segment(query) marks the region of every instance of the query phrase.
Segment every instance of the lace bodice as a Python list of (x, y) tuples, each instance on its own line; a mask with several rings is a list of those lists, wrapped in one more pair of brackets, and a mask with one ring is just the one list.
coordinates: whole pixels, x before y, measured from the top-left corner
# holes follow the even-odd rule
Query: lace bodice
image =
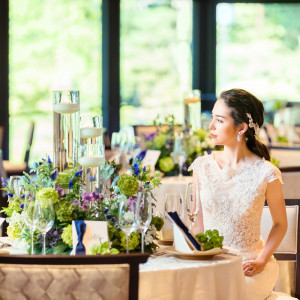
[(260, 235), (260, 227), (261, 217), (265, 199), (267, 184), (277, 179), (281, 180), (281, 174), (278, 168), (269, 162), (263, 159), (259, 159), (253, 164), (246, 164), (236, 170), (228, 167), (220, 168), (212, 155), (206, 155), (196, 159), (190, 167), (199, 177), (200, 189), (200, 194), (203, 216), (204, 229), (218, 229), (220, 234), (224, 236), (224, 245), (238, 249), (241, 253), (244, 260), (254, 259), (264, 246), (264, 243)]

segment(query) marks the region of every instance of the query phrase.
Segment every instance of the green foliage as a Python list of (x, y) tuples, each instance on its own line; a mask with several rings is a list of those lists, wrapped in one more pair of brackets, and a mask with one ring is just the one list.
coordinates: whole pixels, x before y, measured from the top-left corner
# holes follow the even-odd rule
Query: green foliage
[(115, 248), (110, 248), (110, 242), (107, 241), (103, 243), (101, 243), (101, 239), (99, 244), (92, 245), (90, 249), (90, 254), (94, 255), (99, 254), (101, 255), (110, 254), (114, 255), (119, 254), (119, 250)]
[(208, 250), (219, 247), (220, 248), (222, 248), (222, 243), (224, 238), (223, 236), (219, 236), (219, 234), (218, 230), (214, 229), (216, 230), (206, 230), (205, 233), (200, 233), (195, 236), (201, 246), (201, 250)]

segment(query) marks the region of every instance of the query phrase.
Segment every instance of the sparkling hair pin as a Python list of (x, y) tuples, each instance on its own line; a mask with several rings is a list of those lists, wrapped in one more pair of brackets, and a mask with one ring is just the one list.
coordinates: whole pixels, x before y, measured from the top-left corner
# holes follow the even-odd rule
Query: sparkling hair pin
[(255, 133), (255, 135), (258, 135), (259, 131), (259, 125), (256, 123), (254, 123), (252, 117), (250, 113), (246, 113), (246, 114), (249, 119), (249, 127), (254, 129)]

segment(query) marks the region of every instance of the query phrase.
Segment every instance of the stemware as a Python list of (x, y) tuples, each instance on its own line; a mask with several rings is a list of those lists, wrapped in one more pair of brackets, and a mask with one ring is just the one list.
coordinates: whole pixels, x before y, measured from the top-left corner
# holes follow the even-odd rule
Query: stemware
[(120, 157), (122, 152), (121, 149), (121, 140), (122, 138), (120, 133), (118, 132), (114, 132), (112, 133), (111, 144), (111, 148), (113, 152), (114, 159), (115, 159), (117, 164), (121, 163), (120, 162)]
[(50, 230), (54, 223), (55, 215), (53, 206), (51, 202), (47, 199), (36, 199), (35, 201), (34, 214), (34, 218), (37, 229), (42, 233), (43, 239), (43, 255), (47, 254), (46, 253), (46, 233)]
[(122, 231), (125, 233), (126, 237), (126, 252), (128, 255), (129, 251), (129, 237), (132, 232), (138, 227), (137, 220), (137, 202), (134, 200), (128, 200), (124, 197), (120, 202), (118, 213), (118, 219), (119, 225)]
[(149, 194), (145, 192), (140, 192), (139, 191), (138, 196), (137, 217), (139, 229), (141, 233), (141, 252), (144, 253), (144, 239), (146, 231), (147, 231), (151, 221), (152, 217), (151, 198)]
[(197, 185), (194, 187), (196, 187), (194, 190), (193, 188), (194, 184), (192, 183), (188, 183), (186, 187), (185, 202), (185, 208), (190, 221), (190, 229), (193, 230), (193, 226), (196, 218), (199, 212), (200, 203), (199, 202), (199, 198), (198, 196), (199, 190), (197, 190)]
[(183, 175), (182, 174), (183, 163), (184, 163), (187, 157), (186, 150), (186, 143), (183, 134), (181, 134), (175, 136), (173, 152), (172, 151), (171, 156), (175, 163), (178, 164), (179, 168), (179, 172), (178, 179), (181, 179)]
[(34, 232), (36, 228), (36, 221), (34, 218), (35, 199), (35, 195), (30, 193), (29, 191), (25, 191), (24, 213), (24, 221), (30, 232), (31, 238), (31, 254), (34, 254), (34, 237), (33, 239)]

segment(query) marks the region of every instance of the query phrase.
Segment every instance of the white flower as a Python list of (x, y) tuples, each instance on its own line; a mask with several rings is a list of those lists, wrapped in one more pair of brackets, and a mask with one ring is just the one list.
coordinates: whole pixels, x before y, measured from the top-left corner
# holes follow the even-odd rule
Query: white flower
[(12, 244), (12, 248), (13, 246), (14, 248), (19, 250), (23, 253), (28, 253), (30, 246), (27, 242), (26, 239), (22, 238), (18, 238), (14, 240), (13, 240)]
[(148, 245), (152, 243), (154, 239), (154, 237), (156, 233), (156, 229), (154, 225), (150, 225), (148, 230), (145, 235), (145, 240), (144, 238), (145, 245)]
[(125, 213), (124, 214), (124, 221), (128, 223), (132, 223), (134, 220), (134, 213), (130, 211), (129, 211)]

